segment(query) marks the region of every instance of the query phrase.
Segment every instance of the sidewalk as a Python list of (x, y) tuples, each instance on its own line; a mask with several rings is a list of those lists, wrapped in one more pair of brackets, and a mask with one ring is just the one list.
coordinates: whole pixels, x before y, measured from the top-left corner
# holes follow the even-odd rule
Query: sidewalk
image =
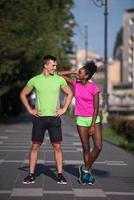
[(38, 163), (36, 169), (36, 180), (35, 184), (29, 185), (23, 185), (22, 182), (28, 171), (28, 155), (30, 147), (31, 129), (32, 125), (30, 117), (25, 116), (16, 120), (16, 123), (5, 125), (0, 124), (0, 199), (3, 200), (64, 200), (70, 199), (71, 200), (120, 200), (130, 200), (134, 199), (134, 157), (123, 150), (107, 142), (103, 141), (103, 149), (98, 159), (94, 165), (94, 173), (96, 180), (94, 187), (89, 185), (83, 186), (79, 184), (78, 179), (79, 174), (78, 171), (78, 167), (82, 162), (82, 150), (81, 145), (73, 119), (66, 116), (62, 116), (63, 141), (62, 146), (64, 158), (64, 174), (67, 179), (68, 183), (67, 185), (59, 185), (56, 183), (55, 174), (56, 173), (55, 164), (53, 156), (53, 152), (47, 132), (45, 139), (38, 156)]

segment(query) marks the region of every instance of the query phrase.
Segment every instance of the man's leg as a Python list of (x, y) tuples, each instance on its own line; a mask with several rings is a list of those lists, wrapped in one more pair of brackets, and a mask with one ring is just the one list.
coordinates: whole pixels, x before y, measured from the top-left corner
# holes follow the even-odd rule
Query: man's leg
[(39, 143), (40, 144), (34, 143), (33, 142), (31, 149), (29, 157), (29, 159), (30, 171), (29, 169), (30, 174), (34, 174), (35, 170), (35, 164), (36, 166), (38, 152), (40, 148), (41, 144)]
[(54, 156), (56, 163), (58, 175), (57, 179), (57, 183), (60, 184), (67, 184), (67, 182), (62, 173), (63, 165), (63, 158), (61, 146), (62, 136), (61, 125), (61, 121), (60, 117), (53, 117), (49, 118), (49, 125), (48, 130), (50, 138), (50, 140), (52, 144), (54, 152)]
[(57, 170), (58, 173), (62, 173), (63, 163), (63, 157), (61, 147), (61, 143), (52, 143), (54, 152), (54, 157), (56, 162)]
[(29, 171), (29, 175), (24, 179), (23, 184), (30, 184), (35, 183), (34, 179), (35, 179), (34, 173), (35, 171), (35, 167), (36, 165), (38, 152), (40, 148), (41, 144), (33, 143), (31, 149), (29, 156), (29, 167), (30, 167)]
[(62, 173), (63, 167), (63, 158), (62, 154), (61, 143), (52, 143), (54, 151), (54, 155), (56, 163), (58, 175), (57, 178), (57, 183), (60, 184), (67, 184), (67, 182), (65, 178)]

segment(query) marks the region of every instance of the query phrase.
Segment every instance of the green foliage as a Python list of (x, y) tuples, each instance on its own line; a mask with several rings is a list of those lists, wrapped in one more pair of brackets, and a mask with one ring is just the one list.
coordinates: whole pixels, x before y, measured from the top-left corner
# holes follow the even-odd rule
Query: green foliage
[(25, 81), (31, 77), (35, 73), (40, 72), (41, 58), (46, 54), (51, 54), (57, 57), (61, 63), (59, 64), (66, 66), (70, 66), (66, 54), (66, 50), (72, 47), (72, 43), (71, 38), (73, 34), (72, 28), (68, 24), (68, 20), (70, 9), (73, 5), (73, 0), (14, 0), (1, 0), (0, 3), (0, 85), (9, 85), (18, 83)]
[(114, 115), (109, 115), (108, 120), (108, 121), (113, 129), (116, 131), (118, 135), (124, 135), (124, 137), (128, 140), (133, 140), (134, 138), (134, 120), (130, 119), (127, 119), (118, 115), (117, 113), (116, 115), (112, 114)]
[(125, 136), (120, 134), (120, 136), (116, 131), (116, 130), (111, 127), (104, 127), (103, 130), (103, 138), (108, 141), (112, 142), (112, 143), (117, 145), (131, 152), (132, 153), (134, 153), (134, 144), (133, 140), (127, 140)]
[(123, 27), (121, 27), (116, 36), (115, 45), (114, 43), (113, 57), (115, 58), (117, 56), (119, 48), (123, 45)]
[(56, 56), (60, 64), (59, 68), (65, 69), (70, 65), (68, 60), (67, 53), (68, 49), (72, 48), (73, 44), (71, 39), (73, 35), (73, 26), (76, 24), (69, 24), (70, 10), (73, 5), (73, 0), (8, 0), (1, 0), (0, 3), (0, 99), (1, 97), (0, 113), (10, 115), (8, 114), (19, 113), (20, 106), (18, 102), (20, 89), (25, 82), (34, 75), (40, 72), (42, 63), (42, 59), (44, 55), (49, 54)]

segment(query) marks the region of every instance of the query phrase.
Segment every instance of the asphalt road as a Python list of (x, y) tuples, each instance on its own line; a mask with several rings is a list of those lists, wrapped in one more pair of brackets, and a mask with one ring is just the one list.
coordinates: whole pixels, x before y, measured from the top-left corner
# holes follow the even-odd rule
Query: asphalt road
[(67, 179), (68, 183), (67, 185), (58, 185), (55, 178), (56, 172), (54, 158), (52, 149), (47, 132), (46, 134), (44, 142), (40, 150), (36, 170), (36, 180), (35, 184), (29, 185), (23, 185), (22, 182), (28, 171), (28, 156), (31, 143), (30, 141), (31, 137), (31, 131), (32, 125), (30, 116), (25, 115), (17, 119), (11, 124), (1, 124), (0, 127), (0, 199), (3, 200), (64, 200), (104, 200), (130, 200), (134, 199), (134, 157), (125, 151), (110, 143), (103, 141), (103, 149), (99, 157), (94, 164), (94, 173), (96, 180), (95, 185), (91, 186), (88, 185), (84, 186), (79, 184), (78, 179), (79, 174), (78, 171), (78, 167), (82, 162), (82, 153), (81, 144), (77, 132), (74, 121), (66, 116), (62, 116), (63, 141), (62, 146), (64, 158), (64, 174)]

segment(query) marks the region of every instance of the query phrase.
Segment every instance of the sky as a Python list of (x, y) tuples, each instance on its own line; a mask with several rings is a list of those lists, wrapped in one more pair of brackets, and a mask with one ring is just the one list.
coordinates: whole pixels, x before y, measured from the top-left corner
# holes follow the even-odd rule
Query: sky
[[(85, 25), (89, 26), (88, 27), (88, 50), (89, 50), (93, 51), (102, 56), (104, 55), (104, 6), (100, 8), (95, 6), (96, 5), (92, 2), (98, 0), (74, 0), (74, 5), (72, 9), (72, 14), (74, 15), (75, 19), (78, 24), (79, 25), (75, 27), (74, 32), (75, 33), (73, 37), (74, 44), (77, 46), (77, 49), (85, 49)], [(126, 9), (134, 8), (134, 0), (108, 0), (108, 57), (112, 56), (114, 44), (116, 37), (117, 33), (120, 29), (123, 24), (123, 13), (124, 15)]]

